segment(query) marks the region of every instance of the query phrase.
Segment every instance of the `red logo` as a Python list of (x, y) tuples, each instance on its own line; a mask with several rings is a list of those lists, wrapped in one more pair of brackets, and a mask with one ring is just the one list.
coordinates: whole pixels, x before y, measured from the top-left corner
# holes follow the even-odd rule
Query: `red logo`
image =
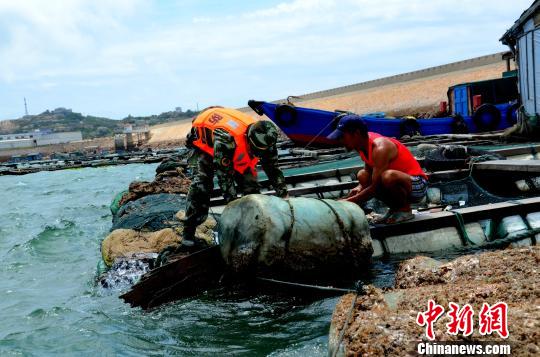
[(506, 303), (500, 302), (491, 306), (485, 302), (483, 305), (479, 315), (479, 333), (482, 335), (489, 335), (493, 333), (493, 332), (497, 332), (501, 338), (508, 338), (509, 334), (507, 320), (507, 311), (508, 307)]
[(422, 313), (418, 313), (416, 321), (420, 326), (426, 326), (426, 335), (428, 339), (433, 341), (435, 338), (433, 327), (434, 323), (442, 316), (444, 312), (444, 308), (440, 305), (436, 304), (431, 298), (428, 302), (428, 310)]
[[(503, 302), (499, 302), (491, 306), (486, 303), (484, 303), (479, 314), (479, 333), (482, 335), (490, 335), (494, 332), (497, 332), (501, 338), (508, 338), (509, 334), (507, 317), (508, 305)], [(447, 314), (450, 322), (446, 324), (446, 334), (455, 335), (462, 331), (464, 337), (472, 334), (474, 329), (474, 310), (468, 303), (461, 308), (457, 303), (449, 302), (449, 310)], [(428, 302), (428, 307), (426, 311), (418, 313), (416, 321), (419, 326), (425, 326), (425, 333), (428, 339), (432, 341), (435, 339), (434, 326), (436, 322), (443, 314), (445, 310), (443, 306), (436, 304), (431, 298)]]
[(450, 323), (447, 324), (447, 333), (453, 335), (457, 335), (461, 331), (464, 336), (468, 336), (472, 334), (474, 325), (473, 318), (474, 312), (472, 307), (468, 303), (460, 310), (459, 305), (452, 302), (449, 303), (450, 311), (446, 314), (450, 319)]

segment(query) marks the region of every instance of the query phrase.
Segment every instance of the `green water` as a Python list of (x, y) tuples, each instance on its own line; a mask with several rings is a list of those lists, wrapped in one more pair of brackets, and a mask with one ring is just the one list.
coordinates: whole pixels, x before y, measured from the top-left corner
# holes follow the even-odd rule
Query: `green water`
[[(96, 264), (100, 257), (99, 244), (111, 227), (110, 202), (115, 193), (126, 188), (132, 180), (152, 180), (156, 165), (131, 165), (38, 173), (24, 176), (0, 176), (1, 193), (0, 220), (0, 314), (0, 355), (211, 355), (220, 354), (295, 356), (327, 356), (327, 337), (331, 314), (338, 298), (328, 298), (305, 302), (292, 297), (245, 295), (219, 297), (208, 295), (181, 301), (151, 312), (132, 309), (118, 298), (119, 291), (104, 291), (94, 285)], [(393, 263), (379, 263), (372, 268), (373, 282), (378, 285), (392, 284)]]

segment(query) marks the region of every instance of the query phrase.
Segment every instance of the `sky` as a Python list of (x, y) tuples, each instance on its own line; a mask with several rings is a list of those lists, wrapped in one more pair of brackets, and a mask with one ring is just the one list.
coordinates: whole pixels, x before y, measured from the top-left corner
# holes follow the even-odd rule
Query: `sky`
[(273, 100), (356, 83), (507, 50), (498, 40), (533, 0), (286, 0), (239, 1), (235, 0), (0, 0), (0, 120), (17, 118), (24, 115), (24, 97), (27, 101), (29, 114), (38, 114), (48, 109), (65, 107), (84, 114), (120, 119), (129, 115), (138, 116), (157, 114), (181, 107), (185, 110), (217, 105), (232, 107), (246, 106), (249, 99)]

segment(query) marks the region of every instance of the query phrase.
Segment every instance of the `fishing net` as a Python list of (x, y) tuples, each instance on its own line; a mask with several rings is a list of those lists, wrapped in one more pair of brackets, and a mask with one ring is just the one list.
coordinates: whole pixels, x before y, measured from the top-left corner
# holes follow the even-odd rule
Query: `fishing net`
[(438, 198), (442, 204), (466, 207), (507, 201), (512, 199), (512, 198), (495, 195), (482, 188), (474, 178), (470, 175), (467, 177), (462, 179), (446, 182), (430, 183), (430, 189), (437, 189), (430, 192), (431, 194), (440, 195)]
[(113, 216), (117, 214), (117, 213), (120, 208), (120, 202), (125, 194), (129, 192), (128, 190), (124, 190), (124, 191), (119, 192), (113, 199), (110, 205), (110, 209)]
[(123, 228), (130, 229), (150, 231), (156, 231), (176, 225), (180, 224), (180, 220), (175, 216), (178, 211), (185, 210), (185, 206), (186, 196), (177, 194), (155, 194), (146, 196), (135, 201), (128, 202), (119, 209), (116, 215), (113, 216), (113, 226), (111, 230)]
[(429, 172), (449, 170), (467, 167), (470, 161), (476, 162), (494, 160), (505, 160), (505, 157), (488, 151), (471, 148), (460, 145), (443, 145), (429, 151), (425, 155), (424, 166)]
[(187, 177), (182, 168), (178, 168), (171, 171), (167, 171), (157, 174), (153, 182), (137, 181), (132, 182), (129, 186), (129, 191), (122, 197), (118, 203), (119, 206), (123, 206), (128, 202), (137, 200), (144, 196), (161, 193), (176, 194), (187, 194), (192, 181)]

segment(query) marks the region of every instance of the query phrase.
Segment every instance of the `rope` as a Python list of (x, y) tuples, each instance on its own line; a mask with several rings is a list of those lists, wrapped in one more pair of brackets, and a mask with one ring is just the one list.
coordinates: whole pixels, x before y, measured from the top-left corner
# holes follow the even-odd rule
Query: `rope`
[(322, 133), (323, 132), (331, 125), (332, 125), (337, 117), (329, 121), (329, 122), (326, 126), (321, 129), (321, 131), (314, 136), (308, 143), (308, 144), (305, 145), (303, 149), (305, 149), (309, 147), (309, 145), (311, 145), (313, 141), (317, 139)]
[(353, 293), (357, 290), (348, 289), (344, 288), (339, 288), (331, 286), (324, 286), (308, 284), (293, 282), (286, 281), (274, 279), (261, 277), (257, 277), (257, 280), (285, 285), (297, 287), (308, 288), (324, 291), (332, 291), (341, 293), (345, 292), (346, 293)]
[(295, 219), (294, 208), (291, 203), (290, 200), (286, 200), (287, 204), (288, 204), (291, 216), (291, 223), (288, 230), (286, 231), (282, 237), (282, 240), (285, 240), (285, 252), (288, 253), (289, 251), (289, 247), (290, 239), (292, 235), (293, 227), (294, 229)]
[(457, 211), (451, 210), (448, 211), (452, 213), (455, 215), (455, 216), (458, 223), (457, 227), (461, 238), (464, 245), (468, 245), (468, 244), (472, 245), (476, 245), (470, 238), (468, 234), (465, 226), (465, 222), (461, 213)]
[(489, 154), (484, 154), (479, 156), (473, 157), (471, 157), (469, 161), (469, 177), (471, 177), (474, 166), (475, 163), (484, 161), (488, 161), (493, 158), (493, 155)]
[(505, 238), (498, 239), (485, 243), (480, 246), (476, 246), (472, 248), (463, 247), (457, 250), (464, 251), (469, 251), (472, 249), (477, 250), (481, 250), (497, 248), (523, 239), (533, 237), (540, 232), (540, 228), (536, 228), (534, 229), (528, 229), (511, 235)]
[(338, 352), (351, 319), (352, 319), (354, 308), (355, 307), (358, 295), (363, 294), (364, 292), (363, 287), (360, 281), (358, 281), (355, 285), (356, 290), (354, 294), (353, 300), (348, 312), (347, 317), (340, 332), (339, 338), (335, 348), (332, 354), (332, 357), (336, 356)]
[(349, 252), (350, 257), (354, 263), (355, 266), (358, 266), (356, 258), (358, 256), (356, 248), (353, 244), (352, 239), (345, 227), (344, 223), (339, 215), (335, 209), (326, 201), (322, 199), (317, 199), (323, 203), (332, 211), (335, 216), (342, 235), (344, 237), (348, 247), (347, 247), (346, 251)]

